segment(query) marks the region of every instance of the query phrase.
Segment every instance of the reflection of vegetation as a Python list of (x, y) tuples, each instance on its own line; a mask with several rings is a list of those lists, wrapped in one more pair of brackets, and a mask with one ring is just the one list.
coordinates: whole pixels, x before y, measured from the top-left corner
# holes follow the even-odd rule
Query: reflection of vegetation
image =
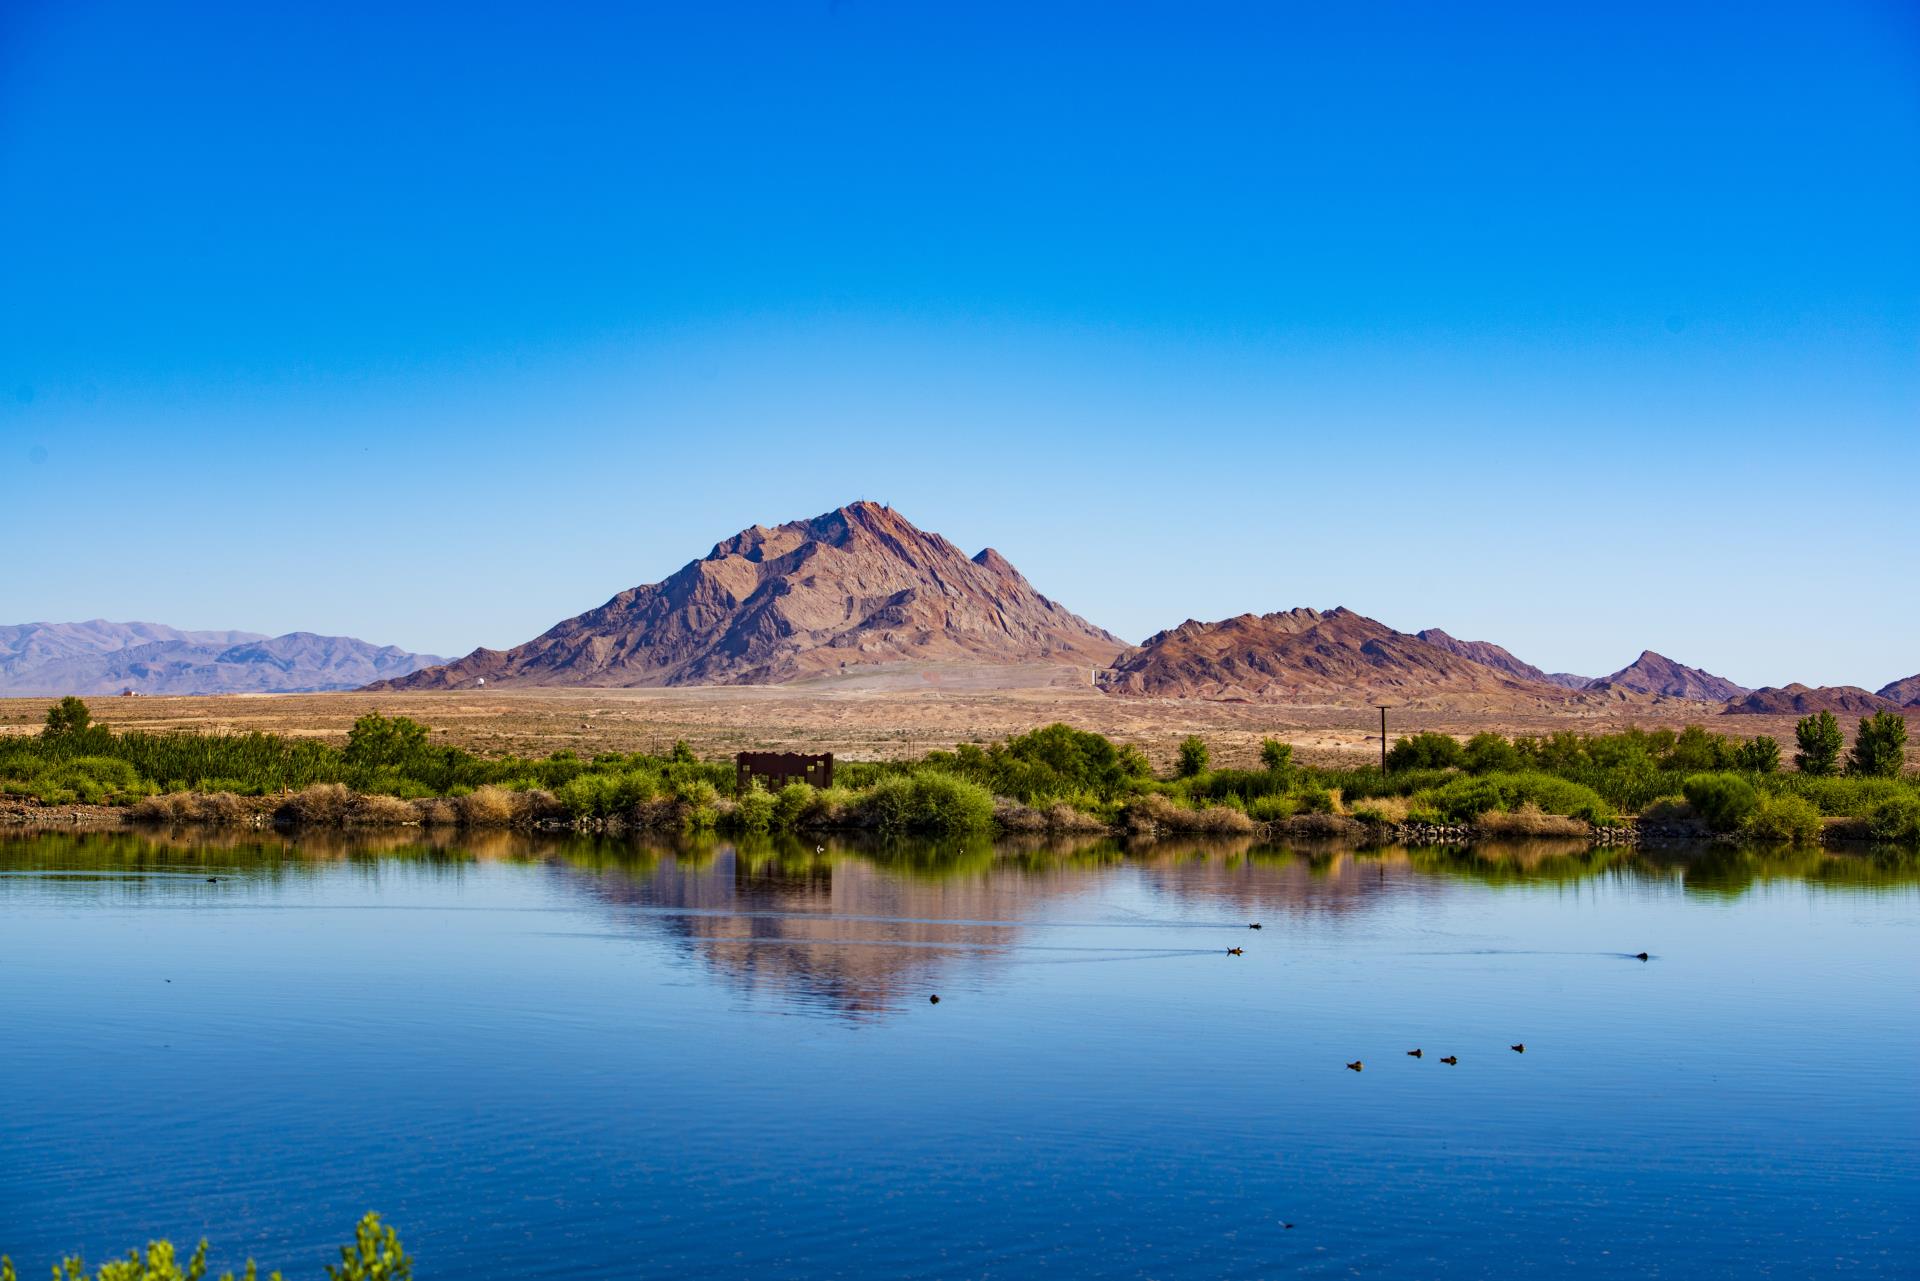
[[(829, 873), (836, 862), (852, 858), (915, 880), (968, 879), (1003, 867), (1033, 873), (1135, 864), (1163, 867), (1197, 864), (1301, 865), (1315, 877), (1334, 877), (1359, 863), (1402, 862), (1420, 874), (1502, 885), (1570, 883), (1607, 875), (1658, 881), (1680, 880), (1692, 891), (1727, 895), (1765, 881), (1789, 880), (1834, 887), (1886, 887), (1920, 884), (1920, 853), (1892, 845), (1864, 853), (1840, 853), (1815, 847), (1706, 845), (1677, 849), (1596, 848), (1576, 839), (1362, 850), (1336, 843), (1274, 845), (1239, 839), (1126, 840), (1109, 835), (995, 840), (984, 837), (818, 840), (772, 833), (725, 839), (706, 832), (661, 842), (578, 834), (547, 836), (502, 831), (464, 834), (326, 834), (291, 837), (251, 834), (156, 835), (122, 832), (49, 833), (0, 840), (0, 868), (100, 872), (209, 872), (268, 882), (314, 875), (330, 863), (364, 867), (370, 876), (384, 860), (410, 863), (431, 874), (459, 876), (478, 863), (562, 864), (593, 874), (652, 875), (664, 862), (695, 871), (728, 854), (749, 874), (799, 878)], [(168, 882), (128, 880), (130, 892), (148, 892)]]

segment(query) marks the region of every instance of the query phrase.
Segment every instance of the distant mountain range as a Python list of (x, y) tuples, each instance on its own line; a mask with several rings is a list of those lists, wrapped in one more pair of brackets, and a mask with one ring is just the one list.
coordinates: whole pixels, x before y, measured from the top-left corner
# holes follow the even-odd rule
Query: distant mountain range
[(150, 695), (291, 692), (352, 689), (443, 661), (440, 657), (372, 645), (355, 639), (298, 632), (276, 637), (242, 631), (186, 631), (152, 623), (95, 620), (79, 623), (32, 623), (0, 627), (0, 695), (114, 695), (126, 690)]
[(1068, 670), (1115, 696), (1272, 701), (1445, 701), (1495, 708), (1537, 708), (1682, 700), (1750, 714), (1858, 713), (1920, 706), (1920, 674), (1870, 692), (1860, 688), (1793, 685), (1755, 690), (1649, 651), (1604, 678), (1545, 672), (1491, 641), (1462, 641), (1437, 628), (1407, 634), (1348, 609), (1297, 609), (1180, 625), (1132, 647), (1035, 590), (1013, 565), (990, 547), (972, 556), (880, 503), (857, 502), (806, 520), (744, 529), (660, 582), (634, 587), (510, 650), (478, 649), (455, 662), (338, 637), (185, 631), (144, 623), (31, 624), (0, 628), (0, 693), (219, 693), (343, 689), (444, 690), (498, 686), (636, 687), (780, 683), (810, 677), (945, 665), (975, 667), (1036, 665)]

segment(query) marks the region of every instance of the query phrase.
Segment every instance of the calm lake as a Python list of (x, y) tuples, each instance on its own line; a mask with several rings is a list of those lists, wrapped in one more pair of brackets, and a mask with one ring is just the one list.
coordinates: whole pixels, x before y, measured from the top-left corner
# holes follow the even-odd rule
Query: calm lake
[(0, 838), (0, 1245), (31, 1278), (63, 1251), (99, 1259), (155, 1236), (212, 1240), (217, 1267), (255, 1259), (312, 1278), (367, 1209), (398, 1225), (423, 1277), (1487, 1277), (1916, 1276), (1920, 1259), (1920, 861), (1813, 855), (1602, 853), (1546, 848), (1319, 855), (1243, 847), (848, 849), (716, 845), (678, 852), (502, 837), (446, 845), (108, 836)]

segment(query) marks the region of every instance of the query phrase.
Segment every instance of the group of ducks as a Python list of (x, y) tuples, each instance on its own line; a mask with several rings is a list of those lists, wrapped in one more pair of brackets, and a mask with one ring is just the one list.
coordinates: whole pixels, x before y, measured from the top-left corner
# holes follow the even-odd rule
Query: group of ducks
[[(1360, 1072), (1364, 1070), (1364, 1061), (1356, 1060), (1345, 1064), (1349, 1071)], [(1439, 1061), (1450, 1066), (1457, 1065), (1459, 1060), (1455, 1054), (1441, 1057)], [(1526, 1050), (1525, 1043), (1517, 1043), (1509, 1046), (1512, 1052), (1524, 1054)], [(1407, 1056), (1418, 1059), (1423, 1057), (1423, 1050), (1419, 1047), (1406, 1052)]]

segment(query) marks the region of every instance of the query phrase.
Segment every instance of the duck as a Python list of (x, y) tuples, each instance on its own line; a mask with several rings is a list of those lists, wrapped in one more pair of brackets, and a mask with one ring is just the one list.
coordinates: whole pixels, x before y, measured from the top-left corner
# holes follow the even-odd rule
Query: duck
[(1260, 930), (1263, 928), (1261, 922), (1253, 922), (1248, 925), (1248, 928), (1252, 930)]
[(1226, 950), (1229, 955), (1238, 956), (1243, 955), (1244, 949), (1240, 947), (1232, 947)]
[(1291, 1222), (1283, 1222), (1282, 1223), (1283, 1230), (1292, 1230), (1295, 1228), (1295, 1224)]
[(1407, 1056), (1417, 1058), (1423, 1058), (1423, 1049), (1416, 1048), (1406, 1052)]
[(1648, 953), (1644, 951), (1635, 954), (1635, 958), (1643, 962), (1648, 961), (1650, 958)]
[(1512, 1052), (1524, 1054), (1526, 1049), (1524, 1043), (1518, 1043), (1510, 1046)]
[(1362, 1072), (1364, 1067), (1363, 1061), (1357, 1060), (1346, 1064), (1347, 1069), (1356, 1072)]
[(208, 877), (206, 879), (208, 883), (218, 883), (219, 879), (218, 877)]
[(1457, 1056), (1450, 1055), (1440, 1058), (1441, 1062), (1448, 1065), (1457, 1065), (1458, 1061)]
[(930, 1004), (938, 1005), (941, 999), (937, 994), (931, 994), (929, 997)]

